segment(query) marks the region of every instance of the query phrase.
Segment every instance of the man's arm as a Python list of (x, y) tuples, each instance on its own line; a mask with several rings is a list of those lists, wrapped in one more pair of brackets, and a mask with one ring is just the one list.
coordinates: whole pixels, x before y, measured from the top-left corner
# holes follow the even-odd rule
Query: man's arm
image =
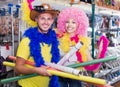
[(16, 61), (15, 70), (17, 73), (24, 74), (31, 74), (35, 73), (46, 76), (51, 76), (51, 75), (47, 70), (45, 67), (31, 67), (31, 68), (26, 66), (25, 63), (25, 59), (18, 57), (17, 57)]

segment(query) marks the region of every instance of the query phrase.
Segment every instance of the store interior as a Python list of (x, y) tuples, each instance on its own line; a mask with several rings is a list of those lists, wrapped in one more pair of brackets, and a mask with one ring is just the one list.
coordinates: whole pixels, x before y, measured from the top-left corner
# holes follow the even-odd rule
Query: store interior
[[(114, 57), (114, 60), (103, 62), (99, 72), (95, 73), (96, 74), (92, 77), (100, 78), (106, 80), (107, 83), (105, 84), (115, 87), (120, 87), (120, 39), (120, 0), (33, 0), (34, 1), (31, 5), (35, 5), (34, 4), (38, 5), (42, 3), (47, 3), (51, 5), (54, 9), (61, 11), (61, 10), (71, 6), (76, 7), (80, 9), (84, 10), (87, 15), (89, 19), (89, 23), (90, 23), (88, 30), (88, 36), (92, 38), (93, 41), (94, 39), (94, 43), (91, 44), (91, 48), (94, 48), (94, 56), (96, 52), (96, 45), (100, 37), (100, 36), (104, 34), (109, 40), (110, 42), (107, 51), (106, 57), (110, 58)], [(9, 66), (5, 66), (1, 63), (3, 63), (3, 61), (16, 62), (12, 60), (9, 60), (8, 56), (15, 56), (17, 48), (22, 38), (22, 36), (25, 30), (26, 29), (31, 26), (33, 26), (26, 22), (26, 20), (22, 18), (25, 14), (24, 11), (26, 10), (22, 10), (22, 6), (24, 2), (24, 0), (0, 0), (0, 79), (1, 81), (8, 78), (15, 77), (17, 76), (14, 71), (14, 68)], [(9, 82), (2, 84), (2, 82), (0, 83), (0, 87), (17, 87), (16, 82), (18, 81), (12, 81), (14, 82)], [(83, 87), (99, 87), (97, 86), (84, 86), (86, 85), (84, 81), (83, 82)], [(55, 29), (56, 27), (56, 20), (55, 22)], [(28, 1), (32, 1), (32, 0), (28, 0)], [(86, 72), (81, 73), (83, 74)], [(84, 74), (86, 75), (88, 75), (89, 74)], [(86, 73), (88, 73), (87, 70)]]

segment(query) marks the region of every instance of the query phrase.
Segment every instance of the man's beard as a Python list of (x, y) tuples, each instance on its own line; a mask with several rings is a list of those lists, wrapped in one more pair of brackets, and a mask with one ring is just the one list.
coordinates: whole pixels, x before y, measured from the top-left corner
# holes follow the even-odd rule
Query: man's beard
[(49, 29), (47, 30), (43, 30), (38, 24), (38, 27), (40, 31), (40, 32), (45, 33), (46, 33), (50, 30)]

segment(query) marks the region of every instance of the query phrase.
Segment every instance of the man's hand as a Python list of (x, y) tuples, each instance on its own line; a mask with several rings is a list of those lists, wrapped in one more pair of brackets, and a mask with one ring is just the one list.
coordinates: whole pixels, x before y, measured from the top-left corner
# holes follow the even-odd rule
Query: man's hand
[(40, 67), (36, 67), (35, 70), (36, 73), (44, 76), (51, 76), (51, 74), (47, 71), (48, 67), (42, 66)]

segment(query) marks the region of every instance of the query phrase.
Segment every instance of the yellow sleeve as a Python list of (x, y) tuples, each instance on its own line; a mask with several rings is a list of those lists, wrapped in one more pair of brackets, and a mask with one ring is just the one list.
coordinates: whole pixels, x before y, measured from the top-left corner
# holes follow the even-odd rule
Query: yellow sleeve
[(30, 41), (29, 38), (23, 38), (20, 43), (17, 50), (16, 56), (21, 57), (27, 60), (28, 58), (29, 56), (30, 58), (30, 50), (29, 45)]

